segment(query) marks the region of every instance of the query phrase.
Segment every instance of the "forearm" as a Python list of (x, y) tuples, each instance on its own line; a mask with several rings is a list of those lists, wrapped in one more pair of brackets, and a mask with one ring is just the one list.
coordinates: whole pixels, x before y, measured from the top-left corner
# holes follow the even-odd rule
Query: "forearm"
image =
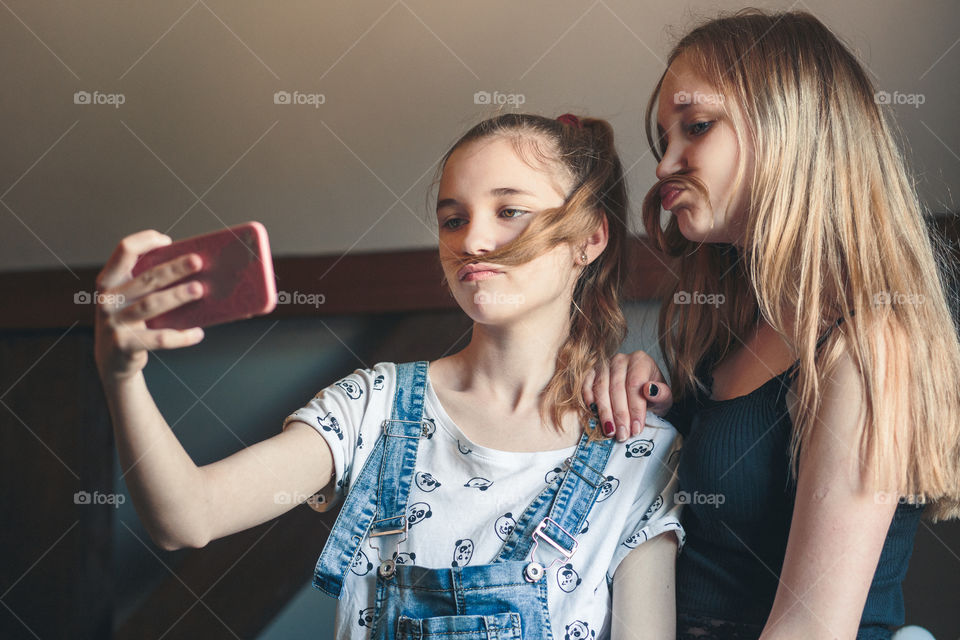
[(155, 543), (168, 550), (189, 546), (203, 546), (207, 541), (205, 496), (202, 473), (187, 453), (161, 414), (148, 390), (141, 372), (121, 382), (105, 383), (104, 387), (111, 416), (121, 469), (138, 515)]

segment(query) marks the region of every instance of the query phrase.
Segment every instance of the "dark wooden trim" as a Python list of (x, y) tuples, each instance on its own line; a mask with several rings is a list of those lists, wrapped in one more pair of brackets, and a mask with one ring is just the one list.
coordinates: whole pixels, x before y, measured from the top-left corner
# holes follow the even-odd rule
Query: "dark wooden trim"
[[(315, 316), (456, 309), (457, 305), (444, 284), (436, 251), (431, 249), (331, 256), (276, 257), (274, 263), (278, 291), (286, 294), (280, 298), (291, 302), (277, 305), (272, 317)], [(4, 312), (0, 318), (0, 329), (27, 329), (69, 327), (76, 322), (80, 326), (93, 326), (93, 305), (80, 303), (84, 293), (92, 294), (99, 267), (72, 269), (78, 277), (62, 269), (5, 273), (0, 280), (0, 299), (4, 300)], [(664, 266), (666, 258), (649, 248), (646, 240), (637, 238), (630, 243), (631, 273), (637, 275), (629, 280), (626, 299), (649, 299), (656, 295), (657, 287), (669, 273)], [(313, 303), (322, 299), (322, 305)]]
[[(457, 305), (442, 282), (442, 275), (435, 249), (328, 256), (276, 257), (274, 262), (278, 291), (287, 293), (291, 303), (279, 304), (273, 313), (274, 318), (457, 309)], [(0, 329), (29, 329), (68, 327), (76, 322), (80, 326), (91, 326), (93, 322), (93, 305), (74, 303), (78, 292), (93, 292), (97, 268), (73, 269), (78, 278), (61, 269), (5, 273), (0, 280), (0, 299), (4, 300), (4, 312), (0, 319)], [(628, 247), (631, 268), (624, 295), (625, 300), (653, 300), (658, 298), (663, 286), (675, 279), (667, 257), (654, 249), (646, 238), (632, 237)], [(960, 257), (960, 218), (956, 216), (938, 216), (930, 219), (930, 224), (953, 246), (954, 258)]]

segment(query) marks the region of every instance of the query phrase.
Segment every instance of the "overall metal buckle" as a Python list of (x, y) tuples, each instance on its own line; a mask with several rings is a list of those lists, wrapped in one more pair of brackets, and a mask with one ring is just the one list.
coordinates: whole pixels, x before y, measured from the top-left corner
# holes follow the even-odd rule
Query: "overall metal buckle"
[[(534, 559), (536, 551), (539, 545), (539, 537), (561, 554), (565, 560), (569, 560), (575, 553), (579, 545), (578, 540), (555, 521), (546, 516), (537, 526), (531, 536), (534, 542), (530, 552), (530, 561), (524, 569), (524, 577), (529, 582), (536, 582), (542, 577), (546, 570), (550, 568), (560, 560), (556, 557), (545, 567)], [(553, 525), (573, 540), (573, 546), (569, 552), (558, 543), (544, 533), (544, 529), (548, 523)]]
[[(403, 534), (403, 537), (396, 542), (396, 553), (399, 553), (399, 544), (407, 540), (407, 520), (405, 515), (399, 517), (402, 521), (402, 527), (377, 532), (371, 531), (369, 535), (370, 546), (376, 550), (378, 559), (381, 563), (378, 569), (378, 574), (383, 578), (388, 579), (392, 577), (395, 571), (395, 560), (392, 558), (384, 559), (380, 552), (380, 547), (373, 544), (373, 538), (388, 535)], [(374, 520), (371, 527), (375, 527), (377, 523), (396, 519), (394, 518), (385, 518), (387, 519)]]

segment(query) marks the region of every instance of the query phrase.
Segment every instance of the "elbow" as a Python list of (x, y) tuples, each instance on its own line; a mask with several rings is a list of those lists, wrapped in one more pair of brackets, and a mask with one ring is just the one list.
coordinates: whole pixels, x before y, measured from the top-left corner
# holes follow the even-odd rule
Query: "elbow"
[(210, 541), (209, 537), (197, 535), (174, 535), (151, 532), (150, 536), (153, 542), (160, 548), (167, 552), (177, 551), (183, 549), (199, 549), (205, 547)]

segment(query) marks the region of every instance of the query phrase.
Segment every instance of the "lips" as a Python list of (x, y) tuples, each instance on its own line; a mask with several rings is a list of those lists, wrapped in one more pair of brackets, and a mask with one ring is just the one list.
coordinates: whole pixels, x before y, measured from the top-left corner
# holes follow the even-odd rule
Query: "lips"
[(659, 191), (661, 202), (662, 209), (668, 210), (672, 207), (676, 200), (684, 189), (673, 183), (669, 183), (662, 186)]
[(502, 272), (493, 265), (482, 263), (474, 263), (462, 267), (457, 273), (458, 280), (470, 282), (486, 279), (502, 273)]

